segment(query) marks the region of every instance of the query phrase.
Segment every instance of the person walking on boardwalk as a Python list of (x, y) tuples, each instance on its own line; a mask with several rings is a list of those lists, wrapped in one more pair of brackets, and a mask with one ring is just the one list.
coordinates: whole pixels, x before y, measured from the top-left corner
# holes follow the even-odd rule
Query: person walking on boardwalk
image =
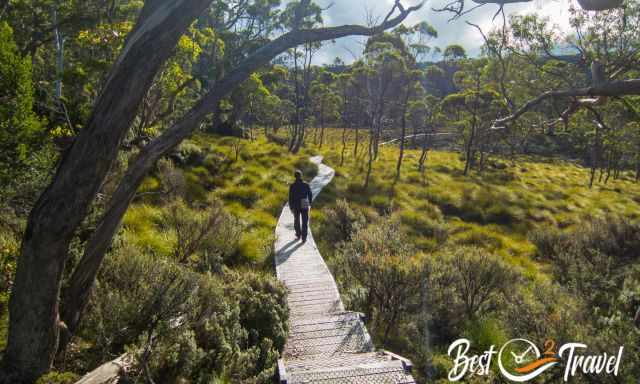
[(312, 197), (312, 193), (309, 184), (303, 181), (302, 176), (302, 172), (299, 170), (295, 170), (295, 182), (289, 186), (289, 206), (294, 216), (294, 227), (297, 239), (302, 238), (302, 243), (306, 242), (308, 231), (309, 210), (311, 205)]

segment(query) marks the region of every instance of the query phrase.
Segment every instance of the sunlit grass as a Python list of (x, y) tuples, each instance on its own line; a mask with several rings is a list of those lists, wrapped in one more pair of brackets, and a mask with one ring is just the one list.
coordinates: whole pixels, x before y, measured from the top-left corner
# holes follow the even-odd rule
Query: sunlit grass
[[(221, 203), (226, 211), (241, 220), (245, 228), (240, 239), (234, 260), (237, 265), (262, 263), (269, 257), (272, 250), (277, 219), (287, 199), (288, 186), (293, 180), (293, 171), (300, 168), (308, 179), (312, 179), (318, 168), (308, 160), (313, 153), (304, 149), (296, 154), (289, 153), (285, 147), (261, 137), (254, 141), (208, 135), (199, 135), (184, 142), (177, 150), (181, 160), (177, 165), (184, 175), (186, 199), (198, 207), (216, 201)], [(125, 236), (134, 244), (162, 255), (170, 255), (175, 244), (175, 234), (163, 224), (163, 215), (167, 213), (161, 199), (154, 195), (145, 195), (146, 192), (158, 192), (161, 188), (158, 174), (146, 178), (139, 191), (143, 197), (135, 201), (128, 210), (123, 223)]]
[(325, 159), (337, 172), (330, 198), (320, 200), (324, 207), (330, 207), (335, 198), (344, 198), (363, 209), (373, 208), (380, 212), (393, 211), (398, 215), (418, 249), (429, 250), (434, 248), (434, 228), (442, 224), (449, 236), (441, 246), (473, 245), (485, 248), (500, 255), (511, 264), (519, 266), (527, 277), (538, 278), (544, 267), (531, 259), (536, 247), (528, 240), (528, 233), (538, 228), (554, 227), (569, 230), (579, 227), (586, 217), (602, 217), (608, 215), (620, 215), (635, 219), (640, 218), (640, 184), (635, 183), (631, 174), (624, 174), (617, 180), (610, 179), (607, 184), (597, 183), (589, 190), (589, 169), (567, 160), (520, 157), (512, 163), (511, 159), (493, 158), (499, 166), (490, 166), (481, 174), (474, 170), (467, 176), (463, 175), (464, 164), (458, 152), (429, 151), (424, 176), (418, 172), (419, 150), (406, 150), (400, 181), (394, 184), (398, 151), (397, 145), (381, 146), (378, 160), (374, 162), (370, 187), (366, 190), (362, 189), (367, 166), (363, 157), (356, 161), (353, 157), (353, 140), (348, 142), (344, 164), (340, 166), (341, 130), (328, 130), (327, 144), (320, 151), (325, 155)]

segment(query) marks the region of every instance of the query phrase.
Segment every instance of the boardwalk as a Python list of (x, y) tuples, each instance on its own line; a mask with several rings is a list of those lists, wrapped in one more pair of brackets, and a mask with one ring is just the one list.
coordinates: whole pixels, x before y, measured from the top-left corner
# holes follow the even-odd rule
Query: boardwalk
[[(318, 250), (311, 234), (305, 244), (296, 241), (293, 226), (293, 216), (286, 206), (280, 217), (276, 230), (276, 270), (278, 278), (285, 283), (289, 290), (288, 303), (290, 310), (290, 332), (283, 356), (279, 363), (280, 382), (284, 384), (319, 383), (331, 384), (336, 383), (354, 384), (367, 383), (386, 384), (415, 383), (410, 373), (411, 363), (407, 360), (385, 351), (376, 351), (359, 313), (346, 311), (340, 297), (333, 277)], [(334, 170), (322, 163), (322, 157), (313, 157), (312, 161), (319, 165), (318, 176), (312, 180), (311, 186), (314, 197), (333, 179)]]

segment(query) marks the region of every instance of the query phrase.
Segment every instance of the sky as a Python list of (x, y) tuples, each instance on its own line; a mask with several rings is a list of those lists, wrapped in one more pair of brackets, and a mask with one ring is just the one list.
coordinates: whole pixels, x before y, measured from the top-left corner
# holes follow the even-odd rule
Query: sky
[[(449, 21), (451, 13), (433, 11), (432, 8), (441, 7), (451, 0), (428, 0), (420, 10), (412, 14), (403, 24), (410, 26), (425, 20), (438, 30), (438, 38), (431, 41), (429, 45), (444, 48), (451, 44), (461, 44), (466, 50), (468, 55), (473, 56), (478, 55), (483, 41), (481, 36), (476, 29), (466, 24), (465, 21), (469, 21), (480, 26), (486, 34), (491, 28), (502, 26), (502, 20), (500, 16), (492, 20), (499, 6), (493, 4), (488, 4), (477, 9), (457, 20)], [(315, 0), (322, 8), (329, 7), (323, 13), (324, 22), (325, 26), (334, 26), (344, 24), (366, 24), (366, 18), (367, 10), (382, 20), (394, 4), (394, 0)], [(549, 17), (552, 23), (557, 24), (561, 29), (568, 30), (569, 6), (574, 0), (534, 0), (527, 3), (506, 4), (504, 9), (507, 15), (536, 13), (544, 17)], [(354, 55), (360, 55), (366, 38), (360, 37), (348, 37), (337, 40), (333, 43), (329, 42), (317, 53), (314, 59), (315, 64), (330, 64), (337, 56), (347, 63), (354, 61)], [(420, 0), (403, 0), (403, 6), (415, 5)], [(469, 8), (476, 4), (469, 0), (464, 8)], [(436, 60), (439, 58), (429, 56), (425, 60)]]

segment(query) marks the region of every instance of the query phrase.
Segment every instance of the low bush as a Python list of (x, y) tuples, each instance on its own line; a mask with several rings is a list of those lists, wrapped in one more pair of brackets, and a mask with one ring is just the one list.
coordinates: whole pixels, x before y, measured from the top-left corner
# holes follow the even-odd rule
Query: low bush
[(200, 165), (204, 162), (204, 157), (202, 147), (195, 142), (189, 140), (185, 140), (179, 146), (175, 157), (178, 162), (183, 165), (190, 165), (195, 166)]
[(475, 247), (460, 247), (450, 250), (444, 250), (441, 254), (430, 257), (426, 260), (425, 267), (427, 278), (426, 286), (427, 314), (431, 320), (434, 336), (446, 343), (459, 336), (464, 330), (466, 323), (477, 321), (493, 314), (509, 296), (520, 278), (519, 273), (505, 263), (497, 256)]
[(397, 325), (407, 313), (413, 312), (418, 304), (421, 274), (421, 268), (417, 262), (416, 251), (400, 228), (400, 223), (386, 216), (379, 221), (356, 231), (350, 241), (342, 243), (337, 255), (341, 282), (352, 292), (357, 293), (351, 298), (355, 300), (351, 304), (362, 310), (370, 319), (371, 331), (379, 337), (384, 345), (398, 330)]
[(80, 378), (79, 375), (69, 372), (57, 372), (53, 371), (41, 377), (37, 380), (35, 384), (72, 384), (76, 382)]
[(335, 206), (326, 210), (323, 217), (324, 224), (321, 229), (323, 239), (335, 245), (341, 242), (350, 240), (353, 234), (358, 230), (366, 225), (366, 218), (362, 212), (354, 208), (345, 199), (341, 199), (336, 202)]
[(95, 365), (126, 349), (136, 355), (136, 367), (129, 376), (135, 381), (145, 381), (149, 376), (156, 382), (211, 382), (216, 380), (251, 383), (268, 383), (273, 376), (277, 359), (286, 339), (288, 312), (285, 299), (286, 290), (274, 277), (252, 272), (221, 271), (218, 275), (196, 273), (172, 260), (155, 257), (128, 245), (115, 250), (110, 256), (100, 274), (91, 307), (80, 334), (83, 339), (96, 341), (92, 348)]

